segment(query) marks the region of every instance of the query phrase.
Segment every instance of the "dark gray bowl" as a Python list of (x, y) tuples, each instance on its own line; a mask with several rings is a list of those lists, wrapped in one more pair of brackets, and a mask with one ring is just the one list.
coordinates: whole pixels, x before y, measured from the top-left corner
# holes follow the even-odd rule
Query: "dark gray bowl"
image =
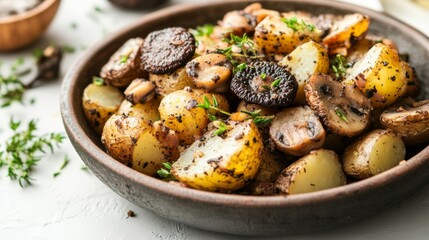
[[(390, 170), (371, 178), (344, 186), (313, 193), (288, 196), (273, 196), (267, 197), (232, 195), (206, 192), (175, 186), (142, 174), (119, 163), (104, 152), (98, 135), (93, 132), (85, 120), (81, 105), (82, 92), (85, 86), (90, 83), (92, 76), (98, 74), (101, 67), (118, 47), (131, 37), (144, 36), (154, 30), (170, 26), (192, 27), (210, 22), (214, 23), (228, 11), (242, 8), (253, 1), (241, 1), (233, 0), (175, 7), (162, 10), (146, 16), (131, 26), (105, 40), (89, 51), (66, 75), (62, 88), (61, 111), (66, 130), (72, 143), (83, 160), (98, 178), (115, 192), (137, 205), (154, 212), (166, 218), (206, 230), (243, 235), (275, 235), (314, 231), (322, 229), (331, 228), (363, 218), (381, 211), (413, 193), (429, 181), (429, 146), (419, 152), (405, 163)], [(358, 12), (369, 15), (372, 21), (370, 33), (385, 35), (397, 42), (401, 51), (409, 53), (412, 65), (416, 67), (418, 75), (424, 80), (429, 80), (429, 40), (419, 32), (401, 22), (383, 14), (360, 7), (338, 2), (309, 0), (283, 1), (264, 1), (264, 7), (281, 10), (303, 10), (315, 13), (334, 13), (341, 14)], [(429, 84), (425, 83), (424, 95), (428, 96)]]

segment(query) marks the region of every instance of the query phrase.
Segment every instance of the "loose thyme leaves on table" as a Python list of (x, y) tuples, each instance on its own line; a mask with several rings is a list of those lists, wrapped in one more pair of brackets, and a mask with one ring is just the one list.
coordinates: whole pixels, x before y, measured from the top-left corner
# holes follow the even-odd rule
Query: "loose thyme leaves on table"
[[(23, 128), (21, 121), (14, 121), (12, 118), (9, 123), (9, 128), (13, 131), (13, 135), (3, 143), (0, 146), (0, 169), (3, 167), (7, 168), (7, 176), (13, 181), (17, 181), (22, 188), (26, 185), (30, 185), (32, 180), (31, 175), (33, 169), (37, 164), (46, 154), (47, 149), (53, 154), (55, 147), (59, 146), (65, 139), (65, 135), (61, 133), (49, 133), (41, 135), (36, 135), (37, 123), (34, 119), (27, 123), (27, 127)], [(66, 164), (63, 164), (63, 169)]]
[(8, 77), (4, 77), (0, 74), (0, 108), (4, 108), (9, 106), (14, 102), (24, 103), (23, 102), (23, 98), (25, 90), (25, 88), (24, 84), (20, 81), (16, 75), (12, 75)]

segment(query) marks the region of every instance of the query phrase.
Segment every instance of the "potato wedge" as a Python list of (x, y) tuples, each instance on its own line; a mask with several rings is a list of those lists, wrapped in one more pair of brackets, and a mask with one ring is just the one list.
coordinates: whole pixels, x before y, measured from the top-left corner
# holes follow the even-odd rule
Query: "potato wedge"
[[(293, 51), (298, 46), (311, 40), (318, 41), (321, 33), (311, 22), (304, 22), (304, 20), (295, 16), (289, 19), (272, 16), (268, 16), (255, 27), (254, 40), (255, 44), (266, 54), (287, 54)], [(298, 24), (290, 24), (291, 28), (284, 21), (292, 21)]]
[(117, 112), (118, 115), (124, 115), (142, 118), (148, 121), (154, 122), (158, 120), (160, 120), (160, 115), (158, 109), (159, 105), (161, 101), (161, 97), (157, 94), (154, 98), (149, 101), (142, 103), (140, 103), (133, 105), (128, 101), (126, 100), (122, 101), (122, 102)]
[(306, 103), (306, 99), (304, 91), (304, 87), (307, 83), (307, 80), (314, 74), (318, 73), (322, 73), (327, 74), (329, 69), (329, 61), (328, 54), (325, 48), (324, 48), (314, 41), (310, 41), (299, 46), (288, 55), (279, 62), (278, 65), (283, 66), (287, 70), (294, 75), (298, 83), (298, 89), (295, 101), (295, 104), (301, 105)]
[(384, 44), (378, 43), (371, 48), (360, 61), (355, 64), (345, 78), (347, 83), (354, 83), (371, 101), (372, 106), (375, 108), (382, 108), (386, 107), (394, 102), (407, 92), (403, 89), (407, 87), (407, 82), (399, 54), (396, 50)]
[(367, 134), (357, 141), (348, 147), (346, 149), (343, 156), (343, 167), (346, 174), (357, 179), (364, 179), (376, 175), (389, 169), (399, 164), (400, 161), (404, 160), (406, 151), (404, 143), (400, 136), (390, 130), (379, 130), (374, 130)]
[(194, 142), (196, 138), (202, 135), (209, 122), (208, 115), (204, 109), (198, 107), (197, 105), (203, 102), (201, 95), (195, 92), (182, 90), (178, 90), (167, 95), (161, 101), (159, 108), (160, 117), (163, 123), (169, 128), (175, 131), (179, 137), (180, 141), (185, 144), (190, 144)]
[(323, 149), (319, 149), (311, 152), (307, 155), (298, 160), (282, 171), (282, 172), (276, 182), (276, 191), (282, 194), (295, 194), (313, 192), (331, 188), (344, 185), (346, 184), (346, 178), (342, 168), (342, 166), (336, 153), (332, 151)]
[(166, 74), (160, 75), (150, 74), (149, 76), (149, 80), (155, 83), (157, 87), (156, 89), (157, 93), (161, 95), (161, 96), (165, 96), (173, 92), (178, 90), (182, 90), (186, 87), (196, 88), (191, 78), (187, 75), (186, 70), (185, 68), (180, 68), (171, 74)]
[(93, 84), (89, 84), (84, 90), (83, 95), (82, 104), (84, 111), (85, 117), (89, 122), (91, 126), (97, 133), (101, 134), (105, 123), (111, 115), (115, 113), (119, 107), (123, 99), (123, 95), (117, 88), (110, 86), (101, 86)]
[(341, 19), (335, 22), (331, 29), (330, 33), (325, 37), (323, 39), (323, 44), (328, 47), (330, 54), (340, 53), (336, 50), (340, 48), (345, 48), (347, 49), (351, 47), (351, 38), (358, 39), (363, 38), (366, 34), (368, 30), (370, 22), (369, 17), (361, 14), (356, 13), (352, 14), (346, 15)]
[(419, 102), (410, 101), (402, 103), (397, 106), (393, 106), (382, 113), (380, 117), (380, 121), (383, 127), (390, 129), (402, 136), (404, 140), (407, 145), (411, 145), (425, 143), (429, 142), (429, 103), (427, 100)]
[(108, 153), (114, 158), (120, 162), (138, 171), (148, 175), (154, 176), (157, 170), (159, 170), (163, 162), (171, 162), (177, 159), (178, 155), (177, 145), (168, 143), (157, 139), (157, 133), (151, 123), (142, 119), (142, 118), (120, 115), (114, 115), (106, 122), (101, 139), (106, 148)]
[(214, 130), (207, 132), (203, 137), (196, 141), (188, 148), (183, 152), (177, 161), (173, 163), (171, 173), (181, 182), (193, 188), (210, 191), (214, 191), (229, 192), (241, 188), (254, 177), (258, 170), (261, 162), (261, 153), (263, 146), (262, 139), (256, 126), (251, 120), (238, 123), (221, 136), (214, 135)]

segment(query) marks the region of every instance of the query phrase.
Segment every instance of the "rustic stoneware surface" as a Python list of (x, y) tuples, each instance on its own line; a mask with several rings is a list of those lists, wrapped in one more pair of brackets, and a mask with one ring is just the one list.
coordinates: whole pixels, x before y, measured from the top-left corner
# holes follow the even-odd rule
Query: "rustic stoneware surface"
[[(178, 187), (139, 173), (119, 163), (105, 153), (98, 136), (90, 128), (86, 122), (82, 111), (81, 100), (83, 89), (91, 81), (91, 77), (98, 74), (101, 67), (115, 50), (128, 39), (139, 36), (143, 37), (154, 30), (170, 26), (191, 27), (206, 23), (214, 23), (228, 11), (242, 8), (255, 1), (224, 1), (226, 2), (173, 7), (149, 15), (124, 30), (109, 38), (87, 53), (67, 75), (63, 83), (61, 104), (62, 116), (68, 134), (77, 152), (98, 178), (118, 194), (139, 206), (152, 211), (166, 218), (187, 224), (199, 228), (213, 231), (244, 235), (274, 235), (313, 231), (336, 227), (377, 213), (415, 192), (429, 181), (429, 146), (404, 163), (388, 171), (366, 180), (333, 189), (312, 193), (288, 196), (255, 197), (212, 193)], [(262, 3), (265, 7), (284, 11), (302, 10), (314, 13), (334, 13), (341, 14), (358, 12), (369, 15), (372, 21), (370, 32), (388, 37), (398, 43), (401, 52), (408, 52), (411, 57), (411, 62), (421, 79), (425, 80), (429, 79), (429, 41), (422, 34), (400, 22), (382, 14), (363, 8), (338, 2), (301, 0), (302, 1), (269, 1)], [(428, 97), (428, 83), (424, 91)]]

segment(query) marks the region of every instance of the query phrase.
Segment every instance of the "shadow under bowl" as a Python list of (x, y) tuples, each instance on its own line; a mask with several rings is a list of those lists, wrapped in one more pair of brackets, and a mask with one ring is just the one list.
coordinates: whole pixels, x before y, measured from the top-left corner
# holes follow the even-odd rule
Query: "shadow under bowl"
[[(429, 181), (429, 146), (420, 151), (403, 164), (371, 178), (339, 187), (312, 193), (284, 196), (248, 196), (214, 193), (179, 187), (142, 174), (120, 163), (105, 153), (99, 137), (90, 127), (84, 117), (81, 102), (83, 90), (91, 81), (91, 77), (98, 74), (100, 69), (114, 52), (129, 38), (145, 36), (152, 31), (171, 26), (193, 27), (207, 23), (216, 23), (226, 12), (243, 8), (254, 1), (231, 0), (222, 2), (215, 2), (171, 7), (148, 15), (89, 50), (86, 54), (68, 73), (62, 85), (61, 111), (65, 127), (71, 141), (79, 155), (97, 177), (115, 192), (138, 206), (150, 210), (163, 217), (202, 229), (219, 232), (243, 235), (275, 235), (307, 232), (336, 227), (380, 212), (416, 191)], [(424, 35), (403, 23), (381, 13), (357, 6), (339, 2), (311, 0), (292, 0), (288, 1), (275, 0), (262, 2), (265, 8), (285, 11), (298, 10), (308, 11), (314, 14), (326, 13), (343, 14), (359, 12), (370, 16), (371, 20), (370, 34), (386, 36), (397, 43), (401, 51), (410, 54), (411, 65), (415, 67), (418, 75), (423, 80), (429, 80), (429, 41)], [(424, 82), (422, 96), (427, 98), (429, 83)]]

